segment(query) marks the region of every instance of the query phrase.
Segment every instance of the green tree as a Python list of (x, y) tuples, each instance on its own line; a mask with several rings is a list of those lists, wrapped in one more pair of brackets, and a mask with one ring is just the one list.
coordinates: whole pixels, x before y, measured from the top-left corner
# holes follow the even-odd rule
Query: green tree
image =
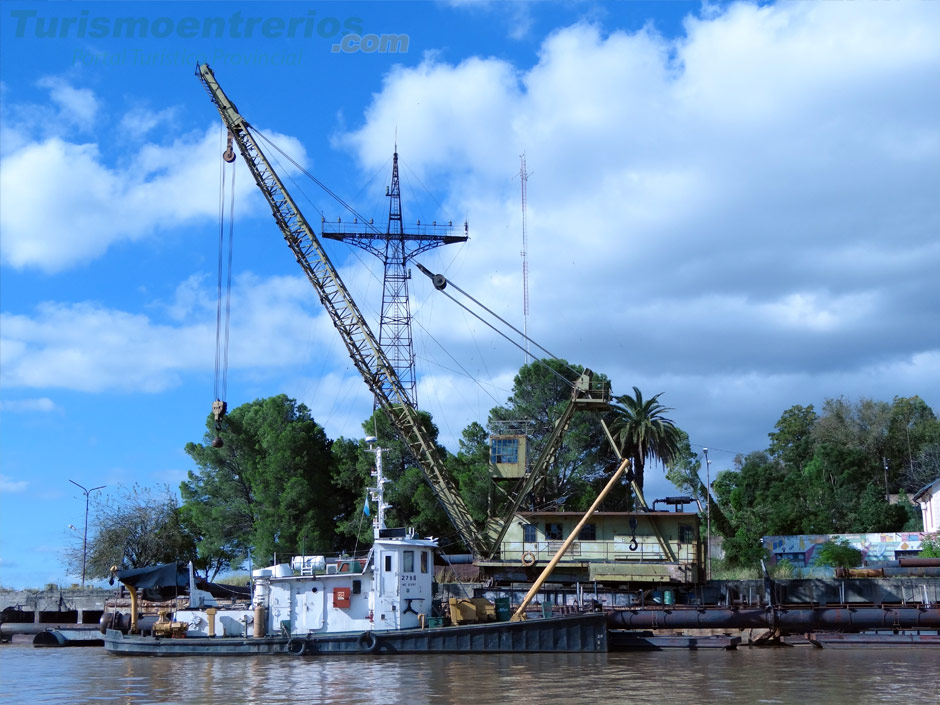
[(852, 522), (853, 531), (869, 533), (899, 531), (903, 529), (908, 517), (905, 507), (899, 503), (895, 504), (890, 504), (884, 495), (883, 488), (875, 485), (869, 485), (863, 492), (854, 518)]
[[(563, 438), (553, 462), (532, 499), (534, 506), (564, 508), (573, 510), (586, 509), (594, 499), (593, 485), (614, 462), (615, 456), (607, 441), (598, 414), (591, 412), (580, 411), (575, 413)], [(496, 432), (502, 422), (526, 420), (529, 427), (530, 458), (537, 458), (545, 446), (549, 435), (571, 399), (573, 382), (585, 371), (583, 367), (560, 360), (546, 359), (523, 366), (514, 380), (512, 393), (505, 406), (495, 407), (490, 412), (487, 426), (491, 432)], [(593, 384), (597, 386), (608, 384), (607, 377), (595, 372)]]
[(940, 477), (940, 442), (930, 442), (925, 444), (919, 449), (909, 472), (906, 468), (903, 475), (903, 486), (909, 488), (912, 494), (936, 479)]
[[(392, 506), (386, 517), (389, 525), (412, 527), (421, 534), (439, 537), (443, 548), (450, 550), (447, 543), (457, 544), (456, 532), (427, 481), (423, 470), (384, 412), (380, 408), (362, 425), (366, 433), (377, 438), (376, 444), (383, 448), (383, 473), (389, 481), (385, 488), (386, 501)], [(429, 413), (419, 410), (419, 419), (428, 435), (445, 461), (445, 465), (450, 466), (448, 452), (437, 443), (439, 432)], [(370, 457), (358, 464), (359, 472), (372, 467), (374, 459)], [(372, 486), (371, 479), (365, 476), (362, 487)], [(359, 509), (363, 503), (359, 500)]]
[[(94, 579), (108, 578), (112, 565), (122, 570), (175, 561), (197, 560), (195, 539), (183, 522), (176, 498), (165, 485), (152, 488), (136, 485), (129, 487), (121, 486), (93, 498), (93, 512), (90, 520), (85, 572), (87, 577)], [(81, 536), (66, 552), (66, 560), (72, 574), (81, 575), (83, 556)]]
[(458, 483), (461, 495), (476, 521), (483, 523), (489, 515), (491, 499), (494, 483), (490, 476), (490, 456), (489, 435), (485, 428), (476, 421), (463, 430), (461, 439), (458, 440), (459, 452), (448, 464), (453, 476)]
[(706, 503), (710, 503), (712, 527), (715, 534), (727, 535), (731, 530), (730, 523), (706, 486), (701, 477), (701, 461), (696, 453), (692, 451), (688, 435), (685, 431), (679, 430), (678, 451), (671, 461), (666, 463), (666, 478), (681, 491), (699, 500), (703, 509), (701, 513), (704, 519)]
[(769, 451), (771, 455), (780, 459), (780, 461), (801, 471), (813, 456), (814, 450), (814, 443), (813, 432), (818, 421), (818, 417), (812, 405), (806, 406), (795, 405), (786, 410), (775, 425), (775, 432), (771, 432), (769, 436), (771, 441)]
[(322, 428), (312, 419), (308, 408), (283, 394), (241, 405), (228, 414), (219, 434), (225, 444), (220, 448), (213, 448), (211, 442), (215, 435), (214, 420), (209, 416), (203, 444), (187, 443), (186, 451), (198, 466), (180, 486), (186, 520), (200, 535), (199, 554), (230, 564), (239, 563), (250, 548), (261, 560), (269, 560), (276, 554), (328, 552), (336, 541), (334, 508), (331, 496), (331, 478), (333, 459), (330, 442)]
[(673, 461), (679, 451), (680, 430), (665, 414), (672, 409), (664, 406), (659, 400), (661, 393), (645, 400), (639, 388), (633, 386), (634, 396), (624, 395), (616, 397), (612, 409), (611, 432), (619, 446), (623, 457), (629, 457), (633, 462), (633, 478), (642, 493), (644, 482), (645, 465), (647, 461), (658, 460), (665, 465)]
[(837, 541), (828, 541), (817, 548), (814, 554), (814, 564), (821, 566), (852, 568), (862, 565), (863, 555), (861, 551), (853, 547), (844, 540)]
[(918, 557), (929, 558), (940, 558), (940, 534), (934, 533), (936, 534), (925, 535), (922, 540), (921, 550), (918, 554)]

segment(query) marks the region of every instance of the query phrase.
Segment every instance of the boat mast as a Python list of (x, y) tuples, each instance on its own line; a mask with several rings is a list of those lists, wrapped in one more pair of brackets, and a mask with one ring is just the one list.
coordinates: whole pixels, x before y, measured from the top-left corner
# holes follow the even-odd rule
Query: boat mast
[(374, 469), (370, 472), (371, 476), (376, 478), (376, 487), (367, 488), (372, 501), (376, 502), (377, 507), (375, 516), (373, 520), (373, 535), (374, 539), (379, 539), (382, 530), (386, 529), (385, 516), (385, 511), (392, 506), (384, 502), (384, 485), (387, 481), (384, 477), (383, 473), (382, 458), (383, 449), (379, 446), (374, 446), (376, 438), (371, 436), (365, 439), (369, 446), (368, 451), (375, 454), (375, 464)]

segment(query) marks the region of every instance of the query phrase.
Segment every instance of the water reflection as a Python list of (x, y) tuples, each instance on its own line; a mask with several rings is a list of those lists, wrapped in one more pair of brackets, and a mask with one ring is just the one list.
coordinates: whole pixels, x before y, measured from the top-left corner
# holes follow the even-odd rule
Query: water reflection
[(212, 705), (327, 703), (394, 705), (429, 705), (438, 703), (540, 705), (556, 702), (577, 705), (608, 701), (619, 705), (723, 703), (801, 705), (825, 703), (940, 705), (937, 682), (940, 653), (931, 648), (832, 650), (801, 648), (759, 650), (597, 654), (369, 656), (133, 658), (111, 656), (96, 648), (42, 649), (16, 645), (0, 647), (0, 703), (118, 703), (122, 705), (169, 703)]

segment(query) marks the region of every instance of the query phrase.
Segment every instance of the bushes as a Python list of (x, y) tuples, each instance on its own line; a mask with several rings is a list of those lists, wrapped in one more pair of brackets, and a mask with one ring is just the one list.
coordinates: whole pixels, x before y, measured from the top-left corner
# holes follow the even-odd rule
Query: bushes
[(936, 533), (923, 536), (921, 550), (917, 557), (928, 558), (940, 558), (940, 533)]
[(815, 550), (814, 564), (820, 566), (854, 568), (861, 565), (863, 556), (861, 551), (853, 547), (843, 539), (835, 541), (828, 541)]

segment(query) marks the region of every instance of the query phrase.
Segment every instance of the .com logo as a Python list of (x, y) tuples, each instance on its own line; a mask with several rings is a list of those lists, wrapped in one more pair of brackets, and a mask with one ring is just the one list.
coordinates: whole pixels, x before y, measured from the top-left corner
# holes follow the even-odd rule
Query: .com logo
[(405, 34), (368, 34), (362, 35), (351, 33), (343, 36), (340, 42), (332, 45), (331, 53), (404, 53), (408, 51), (409, 35)]

